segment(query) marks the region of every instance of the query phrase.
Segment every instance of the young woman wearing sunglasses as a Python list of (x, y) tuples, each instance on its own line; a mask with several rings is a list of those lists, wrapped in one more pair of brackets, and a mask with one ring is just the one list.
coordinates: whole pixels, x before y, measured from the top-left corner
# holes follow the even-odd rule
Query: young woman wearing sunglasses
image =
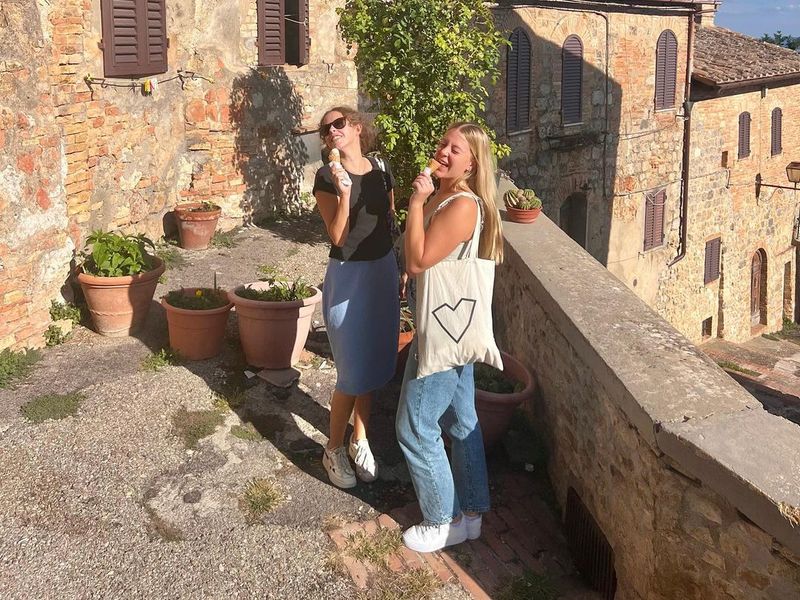
[[(377, 476), (377, 465), (367, 440), (367, 429), (373, 392), (387, 383), (393, 375), (396, 362), (399, 325), (398, 270), (392, 247), (390, 216), (394, 212), (393, 179), (389, 167), (362, 153), (370, 148), (375, 137), (374, 131), (361, 114), (349, 107), (333, 107), (322, 116), (319, 129), (321, 138), (328, 150), (338, 149), (341, 164), (326, 164), (317, 171), (313, 191), (331, 242), (328, 265), (323, 285), (323, 314), (337, 372), (337, 381), (331, 402), (329, 442), (323, 454), (323, 464), (333, 484), (344, 489), (356, 486), (356, 475), (365, 482), (373, 481)], [(354, 429), (345, 449), (344, 438), (349, 418), (354, 412)], [(356, 468), (354, 473), (347, 456), (353, 459)]]

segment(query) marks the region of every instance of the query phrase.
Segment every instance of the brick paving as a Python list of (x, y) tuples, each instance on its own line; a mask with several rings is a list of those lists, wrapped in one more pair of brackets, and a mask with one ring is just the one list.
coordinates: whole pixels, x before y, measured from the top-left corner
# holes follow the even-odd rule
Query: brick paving
[[(548, 576), (560, 593), (559, 597), (566, 600), (596, 600), (600, 597), (587, 589), (579, 580), (568, 554), (566, 543), (553, 511), (539, 495), (534, 478), (525, 472), (516, 471), (503, 474), (493, 492), (493, 510), (484, 516), (480, 538), (435, 553), (423, 554), (412, 551), (402, 546), (399, 551), (387, 557), (386, 566), (393, 574), (420, 568), (428, 570), (444, 583), (460, 585), (474, 600), (489, 600), (510, 580), (528, 571)], [(402, 530), (421, 521), (421, 514), (417, 503), (411, 503), (370, 520), (349, 523), (328, 533), (341, 555), (343, 563), (356, 586), (366, 591), (379, 571), (378, 567), (366, 561), (359, 561), (348, 554), (348, 541), (355, 535), (373, 536), (381, 529)]]

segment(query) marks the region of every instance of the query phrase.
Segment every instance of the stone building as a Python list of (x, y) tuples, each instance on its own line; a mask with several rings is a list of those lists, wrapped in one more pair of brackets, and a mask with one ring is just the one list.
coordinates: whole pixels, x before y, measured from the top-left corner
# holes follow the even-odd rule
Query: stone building
[[(495, 11), (500, 27), (511, 32), (512, 47), (506, 52), (500, 70), (506, 75), (493, 94), (488, 120), (513, 151), (503, 164), (518, 184), (533, 187), (543, 199), (545, 212), (601, 263), (695, 343), (713, 335), (740, 342), (764, 331), (780, 330), (783, 317), (795, 318), (796, 262), (791, 236), (795, 218), (792, 193), (767, 188), (756, 198), (755, 176), (760, 173), (765, 182), (787, 186), (785, 164), (800, 159), (800, 140), (796, 134), (800, 112), (800, 55), (714, 26), (717, 2), (666, 0), (650, 2), (563, 2), (535, 0), (501, 4)], [(749, 153), (739, 154), (739, 117), (749, 113)], [(771, 147), (777, 138), (781, 149)]]
[(178, 201), (198, 199), (215, 201), (224, 208), (226, 228), (277, 209), (292, 211), (302, 210), (301, 191), (305, 173), (320, 159), (314, 127), (326, 105), (357, 102), (355, 67), (336, 31), (338, 0), (72, 0), (1, 2), (0, 7), (0, 246), (0, 348), (42, 345), (41, 335), (49, 322), (48, 307), (70, 274), (70, 263), (91, 229), (119, 229), (159, 237), (170, 224), (161, 222)]

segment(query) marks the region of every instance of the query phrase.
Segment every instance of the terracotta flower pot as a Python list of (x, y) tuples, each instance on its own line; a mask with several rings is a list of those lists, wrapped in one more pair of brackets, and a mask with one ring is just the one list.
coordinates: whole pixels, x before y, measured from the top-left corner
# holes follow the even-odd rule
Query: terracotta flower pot
[(236, 291), (248, 287), (262, 291), (270, 287), (269, 282), (256, 282), (237, 287), (234, 291), (228, 291), (230, 300), (234, 304), (237, 315), (241, 344), (249, 365), (270, 369), (279, 369), (288, 368), (297, 362), (307, 339), (315, 306), (322, 298), (322, 293), (318, 288), (311, 286), (315, 292), (313, 296), (297, 301), (279, 302), (252, 300), (237, 295)]
[(215, 232), (221, 209), (206, 211), (191, 210), (202, 207), (202, 203), (197, 202), (178, 205), (174, 209), (181, 247), (185, 249), (206, 249)]
[(115, 337), (130, 335), (141, 327), (147, 316), (159, 278), (166, 268), (161, 259), (153, 258), (156, 268), (150, 271), (131, 276), (111, 277), (100, 277), (81, 272), (77, 277), (85, 296), (95, 329), (101, 335)]
[[(168, 324), (170, 346), (183, 357), (189, 360), (204, 360), (218, 355), (221, 351), (230, 310), (233, 306), (233, 302), (229, 302), (224, 306), (206, 310), (187, 309), (173, 306), (167, 302), (167, 296), (161, 297), (161, 303), (165, 310)], [(184, 288), (183, 293), (188, 296), (193, 296), (198, 288)], [(224, 294), (228, 294), (224, 290), (220, 290)]]
[(507, 205), (506, 209), (509, 220), (516, 223), (530, 223), (534, 222), (541, 212), (541, 208), (531, 209), (520, 209), (508, 206)]
[(519, 392), (504, 394), (489, 392), (476, 388), (475, 394), (476, 400), (476, 410), (481, 427), (485, 448), (489, 449), (504, 436), (509, 426), (515, 410), (526, 400), (532, 397), (536, 388), (536, 381), (534, 375), (519, 361), (505, 352), (501, 352), (504, 365), (503, 373), (510, 378), (520, 382), (524, 385), (524, 389)]

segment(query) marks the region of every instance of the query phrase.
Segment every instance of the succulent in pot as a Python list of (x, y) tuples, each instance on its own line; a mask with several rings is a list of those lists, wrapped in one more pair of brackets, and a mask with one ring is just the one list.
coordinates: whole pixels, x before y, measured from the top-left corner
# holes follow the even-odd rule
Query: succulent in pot
[(516, 188), (512, 188), (505, 193), (503, 197), (509, 219), (514, 222), (523, 223), (531, 223), (538, 217), (541, 211), (542, 203), (533, 190), (528, 188), (520, 189)]
[(125, 336), (137, 331), (143, 324), (147, 316), (159, 278), (166, 268), (163, 261), (152, 254), (155, 248), (152, 240), (140, 234), (136, 235), (96, 231), (86, 239), (86, 246), (81, 253), (80, 271), (77, 278), (86, 300), (95, 330), (104, 336)]
[(169, 331), (170, 346), (183, 357), (189, 360), (201, 360), (210, 358), (220, 353), (222, 346), (230, 310), (233, 306), (226, 291), (215, 288), (182, 288), (170, 292), (160, 300), (166, 312)]

